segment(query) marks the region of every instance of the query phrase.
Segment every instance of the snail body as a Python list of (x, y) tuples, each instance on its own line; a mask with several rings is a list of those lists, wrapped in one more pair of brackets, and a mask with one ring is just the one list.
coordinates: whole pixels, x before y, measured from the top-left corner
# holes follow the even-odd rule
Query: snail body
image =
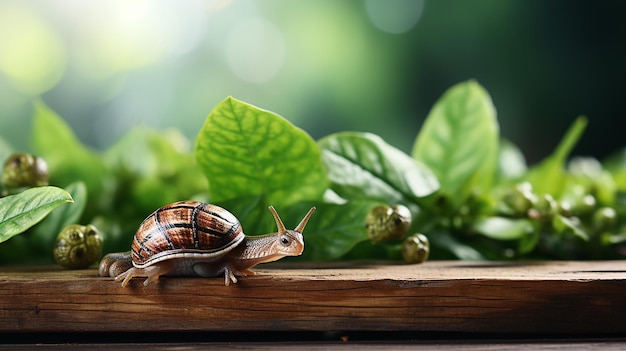
[(133, 277), (147, 277), (144, 286), (157, 281), (161, 275), (214, 277), (224, 274), (226, 285), (237, 282), (237, 276), (245, 276), (255, 274), (250, 269), (260, 263), (271, 262), (286, 256), (297, 256), (303, 252), (304, 246), (302, 232), (315, 208), (312, 208), (294, 230), (287, 230), (273, 207), (269, 206), (278, 227), (278, 233), (255, 236), (246, 236), (238, 219), (228, 211), (221, 207), (196, 201), (180, 201), (157, 209), (144, 220), (134, 236), (130, 252), (108, 254), (100, 262), (99, 275), (115, 277), (125, 287)]

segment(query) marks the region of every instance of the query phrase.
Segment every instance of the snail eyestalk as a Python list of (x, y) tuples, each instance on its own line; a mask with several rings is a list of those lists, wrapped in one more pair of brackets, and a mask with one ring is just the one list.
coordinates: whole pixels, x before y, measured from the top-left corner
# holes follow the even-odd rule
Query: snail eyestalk
[(302, 220), (294, 230), (295, 231), (299, 233), (302, 233), (308, 221), (313, 213), (316, 209), (316, 207), (312, 207), (305, 216)]
[(272, 214), (274, 218), (278, 228), (278, 233), (283, 233), (287, 231), (287, 230), (279, 216), (273, 206), (270, 206), (268, 207)]

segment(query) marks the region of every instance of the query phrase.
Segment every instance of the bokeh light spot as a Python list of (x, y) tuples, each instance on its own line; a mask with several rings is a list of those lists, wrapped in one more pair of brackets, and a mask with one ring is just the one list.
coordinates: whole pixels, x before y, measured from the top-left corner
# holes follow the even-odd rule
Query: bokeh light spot
[(424, 0), (365, 0), (365, 7), (368, 17), (375, 27), (385, 32), (396, 34), (400, 34), (408, 31), (415, 26), (420, 18), (423, 11), (424, 4)]
[(274, 78), (283, 66), (285, 59), (285, 42), (282, 34), (278, 28), (273, 24), (263, 19), (252, 19), (244, 22), (234, 28), (229, 37), (226, 49), (226, 56), (227, 62), (231, 70), (242, 80), (255, 83), (261, 83), (266, 82)]
[(8, 76), (15, 89), (27, 95), (38, 95), (50, 89), (56, 85), (62, 76), (65, 66), (65, 50), (55, 31), (30, 11), (24, 8), (9, 6), (0, 11), (0, 72)]

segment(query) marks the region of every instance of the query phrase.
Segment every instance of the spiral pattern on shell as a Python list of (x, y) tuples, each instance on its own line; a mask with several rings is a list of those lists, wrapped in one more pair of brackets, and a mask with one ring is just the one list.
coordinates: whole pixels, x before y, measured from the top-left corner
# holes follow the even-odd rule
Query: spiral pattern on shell
[(239, 221), (233, 214), (218, 206), (195, 201), (180, 201), (157, 209), (142, 222), (134, 237), (131, 248), (133, 265), (137, 267), (144, 267), (165, 260), (196, 255), (211, 256), (218, 256), (227, 252), (241, 242), (245, 236)]

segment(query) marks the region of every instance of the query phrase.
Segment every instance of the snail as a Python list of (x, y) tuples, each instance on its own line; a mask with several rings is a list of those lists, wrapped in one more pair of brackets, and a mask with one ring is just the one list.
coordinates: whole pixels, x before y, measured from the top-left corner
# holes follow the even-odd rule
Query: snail
[(368, 236), (372, 242), (378, 242), (386, 240), (399, 239), (405, 235), (411, 225), (412, 219), (410, 210), (405, 205), (395, 205), (391, 206), (382, 205), (376, 206), (369, 211), (365, 219), (366, 225), (365, 225)]
[(237, 276), (245, 276), (255, 274), (250, 269), (258, 264), (275, 261), (286, 256), (298, 256), (303, 252), (304, 246), (302, 232), (316, 207), (312, 207), (294, 230), (287, 230), (273, 207), (269, 207), (277, 225), (279, 232), (257, 236), (246, 236), (238, 219), (224, 208), (215, 205), (194, 201), (180, 201), (161, 207), (148, 216), (142, 223), (134, 236), (130, 252), (109, 254), (100, 261), (99, 275), (113, 277), (125, 287), (133, 277), (145, 277), (144, 286), (157, 281), (162, 275), (214, 277), (224, 275), (226, 285), (237, 282)]
[(2, 184), (7, 194), (17, 192), (21, 189), (48, 185), (49, 174), (48, 170), (48, 166), (44, 159), (27, 153), (14, 153), (5, 162), (3, 166), (2, 177)]
[(102, 237), (97, 228), (92, 225), (83, 226), (78, 224), (74, 224), (66, 227), (60, 232), (55, 242), (53, 249), (53, 255), (56, 262), (63, 267), (71, 269), (79, 269), (88, 267), (99, 259), (102, 253)]

